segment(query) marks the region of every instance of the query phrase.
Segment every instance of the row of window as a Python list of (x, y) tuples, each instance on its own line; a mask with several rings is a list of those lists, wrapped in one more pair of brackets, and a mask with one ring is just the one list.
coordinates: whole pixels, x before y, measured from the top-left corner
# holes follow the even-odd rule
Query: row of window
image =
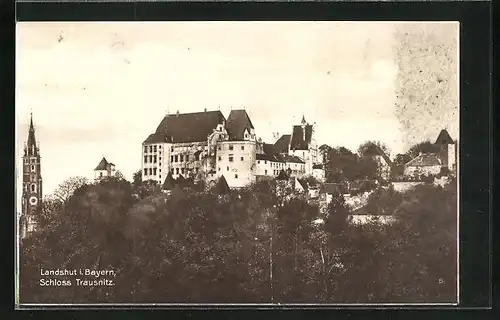
[[(229, 162), (233, 162), (234, 160), (234, 155), (231, 154), (228, 156)], [(222, 157), (220, 155), (218, 158), (219, 161), (222, 161)], [(244, 161), (244, 157), (243, 156), (239, 158), (241, 159), (239, 160)]]
[(29, 164), (27, 163), (36, 164), (36, 159), (34, 158), (29, 159), (25, 158), (24, 160), (24, 164)]
[[(155, 176), (157, 173), (157, 168), (145, 168), (144, 171), (144, 176)], [(187, 173), (188, 169), (184, 168), (172, 168), (171, 170), (172, 174), (183, 174)], [(158, 173), (160, 173), (159, 177), (161, 180), (161, 169), (162, 168), (158, 169)]]
[(171, 158), (171, 162), (189, 162), (190, 158), (191, 157), (187, 154), (185, 155), (172, 155)]
[[(282, 163), (270, 162), (271, 166), (272, 167), (276, 168), (280, 168), (284, 166), (286, 164)], [(267, 162), (268, 161), (264, 160), (264, 164), (267, 164)], [(259, 165), (261, 161), (259, 160), (257, 162)]]
[(161, 150), (161, 145), (158, 146), (154, 145), (154, 146), (152, 145), (148, 146), (144, 146), (144, 153), (148, 153), (149, 150), (149, 153), (155, 153), (157, 152), (157, 148)]
[[(228, 150), (232, 151), (233, 149), (234, 151), (234, 147), (233, 145), (229, 145), (228, 148)], [(218, 150), (222, 150), (222, 146), (220, 144), (218, 147)], [(239, 146), (241, 147), (241, 150), (244, 150), (244, 145)]]
[[(157, 163), (157, 156), (155, 155), (145, 155), (144, 158), (144, 163)], [(162, 159), (161, 155), (159, 158), (158, 156), (158, 160), (161, 161)], [(161, 166), (161, 163), (160, 164)]]
[[(144, 175), (146, 176), (151, 175), (155, 175), (157, 174), (157, 168), (145, 168), (144, 171)], [(159, 170), (158, 172), (161, 172), (161, 169), (158, 169)]]

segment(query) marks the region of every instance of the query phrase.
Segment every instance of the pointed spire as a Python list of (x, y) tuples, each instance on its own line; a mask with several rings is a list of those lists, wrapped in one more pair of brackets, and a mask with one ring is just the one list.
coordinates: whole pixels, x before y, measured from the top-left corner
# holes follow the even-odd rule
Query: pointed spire
[(37, 156), (38, 152), (38, 147), (37, 149), (35, 134), (35, 130), (33, 122), (33, 115), (31, 111), (30, 114), (30, 123), (28, 135), (27, 146), (27, 155), (30, 156)]
[(306, 123), (305, 116), (303, 115), (301, 123), (302, 125), (306, 125), (307, 121)]
[(33, 114), (34, 113), (30, 112), (30, 126), (29, 130), (32, 131), (34, 131), (33, 118)]

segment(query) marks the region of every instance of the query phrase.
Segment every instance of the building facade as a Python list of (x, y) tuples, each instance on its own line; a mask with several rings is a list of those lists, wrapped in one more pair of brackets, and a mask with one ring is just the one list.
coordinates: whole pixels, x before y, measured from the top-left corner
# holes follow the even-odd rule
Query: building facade
[(143, 142), (142, 151), (142, 181), (152, 180), (162, 184), (168, 173), (172, 174), (173, 178), (191, 178), (195, 180), (214, 181), (223, 175), (230, 187), (238, 188), (249, 184), (255, 181), (256, 141), (255, 129), (248, 115), (245, 110), (232, 110), (227, 120), (220, 111), (205, 111), (204, 112), (168, 115), (161, 121), (156, 131)]
[(107, 161), (105, 157), (104, 156), (94, 170), (94, 177), (96, 180), (108, 177), (114, 177), (116, 173), (116, 169), (114, 164), (110, 162)]
[(452, 174), (456, 174), (457, 164), (457, 142), (452, 139), (446, 129), (440, 130), (440, 132), (434, 144), (436, 147), (437, 152), (427, 153), (421, 153), (416, 157), (405, 164), (404, 171), (404, 176), (432, 175), (438, 175), (442, 170), (444, 168), (448, 169)]
[(442, 165), (441, 161), (437, 155), (432, 153), (423, 153), (418, 156), (406, 164), (405, 163), (404, 172), (405, 176), (413, 177), (425, 175), (435, 175), (439, 174), (443, 165)]
[(312, 175), (313, 169), (317, 171), (317, 147), (314, 137), (314, 128), (303, 119), (301, 125), (292, 127), (293, 134), (285, 136), (278, 142), (274, 144), (267, 144), (257, 139), (255, 129), (250, 118), (245, 110), (232, 110), (226, 119), (220, 111), (207, 111), (203, 112), (167, 115), (161, 122), (154, 133), (148, 136), (142, 145), (142, 181), (151, 180), (163, 185), (169, 171), (173, 178), (191, 178), (208, 182), (214, 182), (223, 176), (230, 188), (240, 188), (248, 185), (263, 177), (276, 178), (281, 170), (285, 170), (289, 176), (301, 178), (306, 175)]
[(22, 209), (20, 224), (20, 235), (22, 239), (27, 236), (36, 229), (36, 220), (35, 218), (42, 205), (42, 186), (41, 163), (40, 147), (36, 140), (32, 114), (31, 116), (27, 142), (25, 143), (22, 161), (23, 161), (23, 176)]

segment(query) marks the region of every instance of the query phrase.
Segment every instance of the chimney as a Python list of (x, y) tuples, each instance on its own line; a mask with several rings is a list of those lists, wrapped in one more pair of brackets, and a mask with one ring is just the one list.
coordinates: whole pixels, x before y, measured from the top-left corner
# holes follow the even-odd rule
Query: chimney
[(176, 116), (179, 116), (179, 110), (176, 111)]
[(205, 107), (204, 110), (205, 114), (207, 111), (207, 109)]

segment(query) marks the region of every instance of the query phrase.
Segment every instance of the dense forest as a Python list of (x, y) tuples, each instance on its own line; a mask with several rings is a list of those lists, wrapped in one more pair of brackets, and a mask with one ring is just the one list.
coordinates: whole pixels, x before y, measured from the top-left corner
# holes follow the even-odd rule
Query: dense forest
[[(20, 302), (25, 303), (152, 303), (302, 303), (455, 302), (457, 283), (456, 239), (457, 235), (457, 191), (455, 179), (443, 187), (426, 183), (404, 193), (395, 192), (392, 188), (378, 187), (369, 199), (370, 211), (381, 214), (391, 214), (398, 219), (391, 225), (376, 224), (355, 225), (348, 222), (350, 211), (341, 194), (336, 195), (325, 211), (301, 195), (286, 197), (278, 191), (276, 181), (263, 181), (241, 190), (213, 190), (207, 193), (191, 184), (177, 185), (171, 193), (163, 193), (160, 187), (150, 182), (142, 182), (139, 172), (131, 183), (121, 176), (91, 183), (81, 178), (72, 178), (62, 184), (56, 192), (45, 200), (38, 216), (38, 231), (21, 242), (20, 271)], [(42, 270), (66, 269), (114, 270), (113, 285), (77, 286), (73, 276), (42, 276)], [(73, 281), (71, 286), (43, 286), (40, 280), (48, 278)], [(320, 217), (325, 223), (314, 223)]]

